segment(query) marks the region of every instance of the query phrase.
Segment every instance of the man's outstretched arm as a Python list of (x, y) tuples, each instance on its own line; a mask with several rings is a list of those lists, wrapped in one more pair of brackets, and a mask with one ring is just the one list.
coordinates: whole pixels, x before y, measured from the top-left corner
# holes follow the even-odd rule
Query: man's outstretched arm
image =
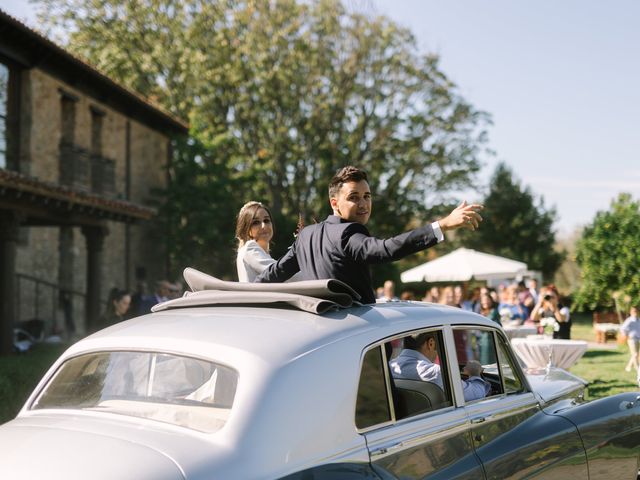
[(287, 252), (285, 255), (265, 269), (254, 281), (260, 283), (270, 283), (283, 282), (289, 279), (299, 271), (299, 267), (295, 253), (295, 243)]
[(443, 232), (462, 228), (475, 230), (483, 219), (478, 212), (484, 206), (477, 204), (467, 204), (463, 202), (446, 217), (433, 223), (387, 239), (380, 239), (369, 236), (368, 232), (364, 226), (355, 223), (345, 230), (345, 249), (354, 259), (367, 263), (382, 263), (394, 261), (432, 246), (444, 240)]

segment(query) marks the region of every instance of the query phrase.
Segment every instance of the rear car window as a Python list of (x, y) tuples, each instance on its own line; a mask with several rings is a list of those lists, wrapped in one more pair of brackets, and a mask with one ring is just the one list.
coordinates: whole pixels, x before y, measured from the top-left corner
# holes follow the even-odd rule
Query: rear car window
[(72, 358), (63, 363), (32, 405), (30, 409), (78, 409), (113, 413), (156, 420), (209, 433), (215, 432), (224, 426), (232, 408), (238, 380), (238, 372), (228, 367), (204, 360), (164, 353), (152, 352), (119, 351), (91, 353)]
[(380, 346), (379, 346), (368, 351), (364, 357), (358, 391), (356, 407), (356, 426), (360, 429), (368, 428), (374, 425), (385, 423), (391, 420), (391, 412), (389, 406), (389, 400), (384, 372), (385, 367), (383, 354)]

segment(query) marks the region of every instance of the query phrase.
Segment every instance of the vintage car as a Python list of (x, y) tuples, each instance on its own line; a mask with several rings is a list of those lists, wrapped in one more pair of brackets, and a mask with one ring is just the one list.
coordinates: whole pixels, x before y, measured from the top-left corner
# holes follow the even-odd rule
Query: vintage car
[[(561, 369), (523, 370), (500, 326), (480, 316), (454, 308), (415, 301), (353, 306), (348, 287), (333, 281), (262, 285), (222, 282), (189, 268), (184, 276), (194, 292), (155, 307), (153, 313), (108, 328), (73, 345), (51, 367), (16, 418), (0, 427), (0, 470), (3, 478), (22, 479), (295, 479), (507, 479), (637, 479), (640, 453), (640, 397), (633, 392), (587, 402), (583, 400), (584, 381)], [(429, 382), (394, 378), (389, 363), (403, 347), (404, 338), (431, 331), (436, 341), (443, 388)], [(471, 359), (481, 363), (490, 389), (484, 398), (464, 402), (461, 370)]]

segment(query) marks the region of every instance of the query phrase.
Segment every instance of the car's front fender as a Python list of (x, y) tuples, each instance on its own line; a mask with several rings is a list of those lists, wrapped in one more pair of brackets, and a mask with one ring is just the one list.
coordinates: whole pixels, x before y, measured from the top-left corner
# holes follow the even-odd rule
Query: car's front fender
[(576, 425), (581, 436), (587, 455), (590, 480), (606, 479), (633, 480), (637, 478), (640, 456), (640, 402), (638, 398), (640, 392), (630, 392), (575, 405), (553, 413), (568, 419)]

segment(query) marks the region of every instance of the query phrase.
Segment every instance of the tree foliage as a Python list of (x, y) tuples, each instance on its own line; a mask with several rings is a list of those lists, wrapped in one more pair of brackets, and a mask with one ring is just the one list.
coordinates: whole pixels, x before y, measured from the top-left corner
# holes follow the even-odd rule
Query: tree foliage
[[(236, 207), (251, 199), (264, 201), (281, 216), (276, 254), (284, 252), (299, 212), (308, 220), (323, 218), (329, 211), (325, 188), (336, 169), (346, 164), (356, 164), (367, 170), (377, 198), (371, 229), (380, 236), (405, 229), (412, 219), (429, 215), (428, 205), (446, 198), (449, 191), (470, 186), (479, 165), (479, 157), (485, 141), (486, 114), (477, 111), (458, 94), (455, 86), (439, 68), (437, 56), (419, 54), (414, 36), (387, 18), (346, 11), (338, 0), (315, 0), (311, 2), (247, 0), (128, 0), (41, 0), (42, 20), (51, 28), (65, 28), (68, 49), (88, 60), (112, 78), (149, 97), (176, 115), (189, 119), (195, 143), (177, 145), (165, 211), (166, 218), (189, 218), (192, 229), (173, 231), (171, 235), (194, 235), (201, 239), (190, 253), (214, 251), (204, 232), (209, 229), (224, 232), (233, 221)], [(200, 208), (210, 204), (211, 215), (196, 215), (189, 201), (176, 201), (185, 192)], [(209, 190), (223, 188), (227, 179), (235, 186), (219, 197)], [(182, 250), (173, 252), (176, 263), (185, 260)], [(192, 156), (194, 144), (209, 150)], [(190, 177), (197, 188), (187, 189)], [(170, 246), (184, 243), (171, 238)]]
[(554, 250), (555, 238), (553, 226), (556, 216), (555, 208), (546, 209), (542, 198), (538, 201), (528, 187), (523, 188), (517, 180), (513, 178), (513, 173), (505, 163), (499, 163), (490, 181), (488, 194), (484, 200), (483, 221), (479, 230), (472, 233), (461, 232), (457, 240), (465, 246), (527, 263), (529, 269), (541, 271), (546, 279), (551, 279), (562, 261), (565, 254)]
[(578, 305), (592, 309), (599, 307), (610, 307), (614, 305), (614, 299), (618, 298), (618, 304), (625, 309), (632, 305), (640, 305), (640, 276), (638, 268), (640, 264), (640, 202), (634, 201), (630, 194), (624, 193), (613, 200), (609, 210), (598, 212), (592, 224), (586, 227), (577, 245), (577, 261), (581, 268), (581, 285), (576, 298)]

